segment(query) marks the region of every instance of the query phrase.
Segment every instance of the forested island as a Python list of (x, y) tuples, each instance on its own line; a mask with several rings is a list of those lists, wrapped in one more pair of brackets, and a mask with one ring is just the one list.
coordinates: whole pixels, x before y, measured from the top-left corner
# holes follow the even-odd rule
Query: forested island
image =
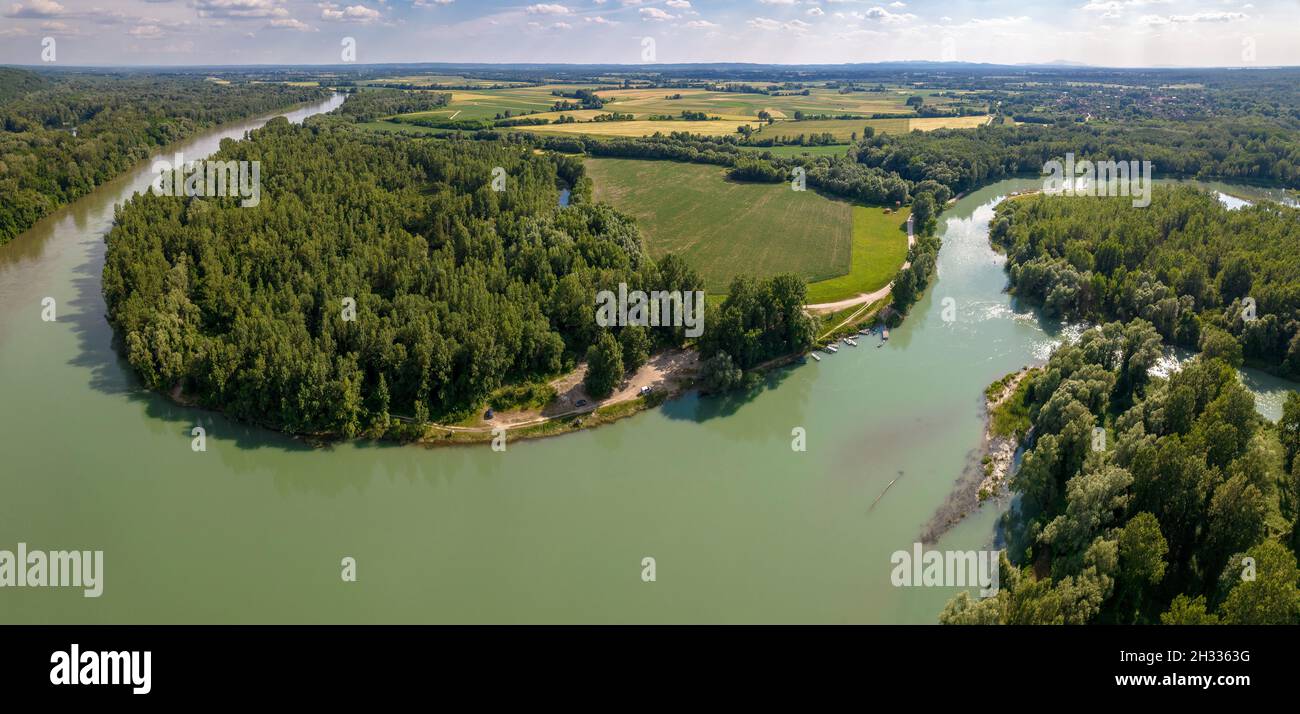
[(1281, 421), (1274, 425), (1256, 414), (1253, 395), (1238, 381), (1235, 370), (1221, 357), (1201, 354), (1165, 379), (1150, 373), (1163, 354), (1161, 336), (1149, 322), (1138, 318), (1125, 323), (1114, 322), (1086, 331), (1078, 342), (1058, 348), (1046, 365), (1024, 379), (996, 417), (1006, 414), (1029, 444), (1011, 483), (1023, 505), (1007, 517), (1011, 539), (1002, 561), (1001, 590), (993, 597), (977, 601), (964, 592), (950, 602), (940, 621), (951, 624), (1083, 624), (1087, 623), (1244, 624), (1300, 624), (1300, 581), (1295, 554), (1300, 493), (1300, 394), (1289, 394)]
[(1186, 187), (1156, 187), (1151, 206), (1138, 210), (1122, 197), (1068, 197), (1039, 194), (1017, 197), (999, 204), (989, 238), (1007, 253), (1012, 292), (1040, 306), (1049, 318), (1092, 321), (1146, 319), (1167, 342), (1222, 357), (1232, 366), (1250, 364), (1295, 380), (1300, 376), (1300, 210), (1270, 202), (1234, 209), (1227, 208), (1213, 194)]

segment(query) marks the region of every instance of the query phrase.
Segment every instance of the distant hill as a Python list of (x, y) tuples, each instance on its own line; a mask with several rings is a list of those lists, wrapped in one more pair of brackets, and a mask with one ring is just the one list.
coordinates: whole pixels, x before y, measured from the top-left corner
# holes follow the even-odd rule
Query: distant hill
[(34, 73), (29, 71), (11, 68), (0, 67), (0, 105), (12, 99), (46, 86), (46, 80)]

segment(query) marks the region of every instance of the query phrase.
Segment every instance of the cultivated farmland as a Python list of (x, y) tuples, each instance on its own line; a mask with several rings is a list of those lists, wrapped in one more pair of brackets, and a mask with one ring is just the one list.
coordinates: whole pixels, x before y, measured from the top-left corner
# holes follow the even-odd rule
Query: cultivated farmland
[(733, 277), (743, 273), (762, 277), (792, 271), (813, 282), (849, 272), (852, 225), (852, 205), (828, 199), (811, 191), (795, 192), (786, 184), (760, 184), (728, 181), (721, 167), (673, 162), (626, 159), (587, 159), (586, 167), (594, 182), (596, 200), (609, 203), (637, 219), (651, 256), (658, 258), (670, 253), (678, 254), (699, 271), (710, 294), (725, 293)]

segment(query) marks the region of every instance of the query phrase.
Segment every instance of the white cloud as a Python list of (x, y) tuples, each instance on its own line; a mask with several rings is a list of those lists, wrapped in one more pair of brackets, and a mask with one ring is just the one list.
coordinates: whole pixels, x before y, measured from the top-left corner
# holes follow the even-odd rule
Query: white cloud
[(63, 15), (66, 11), (61, 4), (52, 0), (28, 0), (24, 3), (14, 3), (4, 16), (18, 18), (29, 18), (52, 17)]
[(276, 5), (274, 0), (194, 0), (193, 5), (201, 18), (255, 19), (263, 18), (289, 17), (288, 11)]
[(642, 8), (638, 11), (643, 20), (658, 21), (662, 21), (676, 19), (676, 16), (670, 14), (658, 8), (649, 7), (651, 8)]
[(525, 10), (527, 14), (553, 14), (557, 15), (568, 14), (572, 12), (567, 6), (550, 3), (542, 3), (529, 6)]
[(819, 7), (810, 7), (806, 12), (807, 15), (812, 16), (822, 16), (826, 13)]
[(312, 32), (317, 31), (316, 28), (310, 26), (294, 18), (278, 18), (273, 20), (269, 23), (268, 27), (272, 29), (278, 29), (302, 32)]
[(145, 39), (158, 39), (164, 37), (164, 32), (158, 25), (150, 24), (145, 24), (131, 28), (128, 32), (129, 36)]
[(770, 18), (758, 17), (748, 21), (747, 25), (752, 28), (767, 31), (773, 31), (783, 29), (800, 35), (813, 25), (801, 20), (796, 19), (784, 22)]
[(719, 27), (719, 24), (704, 20), (692, 20), (684, 24), (684, 27), (691, 29), (710, 29)]
[(1139, 20), (1142, 24), (1153, 26), (1163, 26), (1179, 24), (1200, 23), (1222, 23), (1233, 22), (1247, 19), (1249, 15), (1239, 12), (1201, 12), (1188, 15), (1171, 15), (1167, 16), (1153, 15), (1145, 15)]
[(678, 9), (687, 9), (692, 8), (690, 0), (667, 0), (666, 6)]
[(378, 11), (362, 5), (353, 5), (340, 9), (336, 5), (324, 4), (321, 8), (321, 19), (333, 22), (345, 22), (367, 24), (381, 19), (383, 14)]

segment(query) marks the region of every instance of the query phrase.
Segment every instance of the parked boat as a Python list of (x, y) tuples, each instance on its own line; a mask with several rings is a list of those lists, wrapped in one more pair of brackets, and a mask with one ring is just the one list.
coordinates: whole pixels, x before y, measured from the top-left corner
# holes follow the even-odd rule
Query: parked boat
[(889, 338), (889, 330), (886, 328), (882, 330), (882, 340), (888, 340)]
[(858, 346), (858, 343), (851, 338), (849, 337), (845, 337), (844, 340), (847, 344), (854, 346)]
[(835, 353), (839, 350), (833, 345), (826, 345), (825, 350), (831, 353)]
[(810, 355), (814, 360), (819, 362), (821, 361), (821, 357), (815, 353), (809, 353), (809, 357)]

